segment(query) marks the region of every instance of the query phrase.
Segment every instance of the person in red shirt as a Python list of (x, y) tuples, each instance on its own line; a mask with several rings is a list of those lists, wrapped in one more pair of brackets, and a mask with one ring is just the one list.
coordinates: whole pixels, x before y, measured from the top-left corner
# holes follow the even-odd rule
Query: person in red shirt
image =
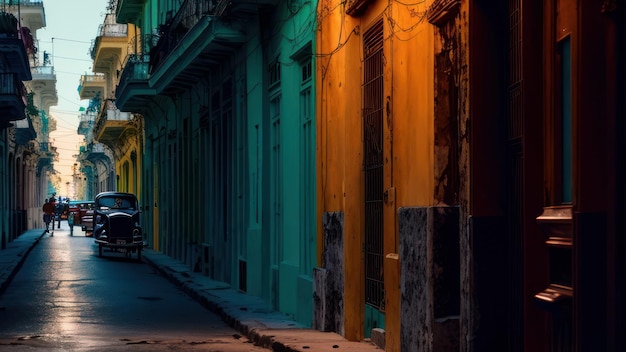
[[(44, 222), (46, 225), (46, 231), (44, 231), (49, 233), (49, 226), (54, 217), (55, 211), (55, 205), (54, 198), (50, 198), (49, 200), (48, 198), (42, 208), (44, 215), (43, 213), (43, 218)], [(54, 231), (54, 222), (52, 225)], [(53, 231), (51, 235), (52, 237), (53, 235)]]

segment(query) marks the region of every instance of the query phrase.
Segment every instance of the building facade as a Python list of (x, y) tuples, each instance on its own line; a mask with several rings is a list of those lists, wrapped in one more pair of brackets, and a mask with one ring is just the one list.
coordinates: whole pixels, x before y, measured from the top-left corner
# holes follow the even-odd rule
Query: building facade
[[(115, 134), (107, 145), (115, 162), (115, 187), (132, 190), (137, 176), (148, 245), (231, 287), (264, 298), (273, 307), (314, 328), (339, 333), (352, 341), (385, 333), (385, 351), (525, 351), (620, 350), (620, 333), (626, 326), (626, 307), (623, 303), (626, 249), (623, 199), (624, 108), (625, 9), (620, 2), (607, 0), (519, 0), (497, 3), (481, 0), (438, 0), (413, 3), (358, 0), (345, 2), (197, 1), (126, 0), (115, 6), (115, 24), (127, 24), (127, 57), (104, 71), (103, 98), (115, 83), (114, 106), (141, 121), (126, 136), (140, 136), (141, 142), (114, 146)], [(94, 137), (107, 140), (107, 134), (95, 128)]]
[(317, 279), (330, 291), (344, 292), (337, 299), (323, 291), (315, 293), (324, 298), (316, 312), (332, 311), (319, 317), (319, 326), (358, 340), (379, 328), (386, 331), (386, 351), (528, 351), (619, 350), (626, 311), (619, 297), (624, 297), (624, 207), (620, 204), (624, 194), (623, 135), (624, 91), (624, 6), (620, 2), (575, 0), (490, 2), (479, 0), (441, 0), (413, 3), (366, 1), (320, 2), (317, 62), (318, 149), (317, 175), (321, 266)]
[(49, 143), (48, 134), (56, 128), (56, 122), (49, 117), (49, 108), (57, 103), (56, 80), (54, 69), (45, 53), (38, 52), (37, 31), (46, 26), (43, 2), (39, 0), (18, 1), (0, 1), (0, 21), (2, 25), (0, 36), (0, 173), (0, 222), (1, 249), (27, 229), (42, 227), (41, 204), (55, 191), (52, 185), (53, 177), (53, 161), (57, 154), (54, 146)]
[(141, 197), (141, 178), (140, 174), (143, 152), (143, 119), (141, 115), (121, 110), (116, 106), (115, 91), (124, 63), (129, 54), (134, 53), (136, 42), (140, 36), (135, 26), (116, 22), (115, 15), (117, 1), (111, 1), (96, 37), (92, 42), (91, 53), (93, 63), (91, 75), (82, 75), (79, 87), (79, 94), (82, 99), (89, 99), (90, 104), (82, 114), (77, 133), (85, 135), (85, 144), (80, 154), (81, 168), (87, 180), (86, 191), (92, 200), (99, 192), (116, 190), (135, 194)]
[[(315, 312), (341, 307), (333, 314), (320, 316), (315, 325), (340, 333), (353, 341), (372, 336), (372, 331), (385, 331), (386, 349), (392, 351), (442, 350), (444, 346), (458, 345), (459, 285), (458, 244), (459, 169), (454, 167), (456, 161), (455, 115), (458, 111), (450, 104), (437, 115), (433, 114), (445, 101), (434, 83), (435, 49), (435, 29), (427, 20), (432, 2), (409, 3), (372, 1), (348, 1), (345, 6), (333, 1), (319, 4), (320, 29), (317, 34), (318, 143), (321, 147), (317, 156), (318, 220), (323, 226), (320, 232), (321, 267), (316, 278), (326, 290), (315, 291), (322, 304)], [(459, 78), (449, 75), (441, 85), (446, 91), (453, 88)], [(334, 290), (343, 291), (343, 296), (333, 295)]]
[(311, 296), (313, 268), (316, 264), (315, 177), (314, 61), (313, 56), (316, 5), (310, 2), (256, 1), (181, 1), (134, 0), (117, 3), (116, 21), (136, 28), (137, 37), (129, 44), (135, 51), (126, 58), (115, 94), (118, 108), (142, 115), (144, 132), (141, 175), (143, 214), (148, 243), (153, 248), (183, 261), (198, 271), (240, 290), (263, 298), (273, 307), (310, 326), (312, 321), (313, 305)]

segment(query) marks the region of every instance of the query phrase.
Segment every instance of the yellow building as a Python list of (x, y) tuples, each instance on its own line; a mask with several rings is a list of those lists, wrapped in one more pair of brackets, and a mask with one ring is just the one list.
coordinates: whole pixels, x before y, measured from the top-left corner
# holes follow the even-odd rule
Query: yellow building
[(93, 139), (107, 146), (106, 150), (99, 148), (91, 150), (86, 159), (90, 160), (93, 168), (93, 183), (97, 186), (94, 195), (101, 191), (116, 190), (140, 195), (140, 175), (143, 138), (143, 119), (141, 115), (128, 112), (120, 111), (115, 104), (115, 92), (123, 66), (129, 54), (133, 54), (136, 46), (141, 44), (141, 38), (135, 26), (127, 24), (120, 24), (116, 22), (114, 8), (105, 17), (91, 49), (91, 54), (94, 61), (93, 66), (94, 75), (83, 75), (79, 89), (81, 99), (92, 99), (92, 104), (97, 106), (97, 115), (93, 124)]

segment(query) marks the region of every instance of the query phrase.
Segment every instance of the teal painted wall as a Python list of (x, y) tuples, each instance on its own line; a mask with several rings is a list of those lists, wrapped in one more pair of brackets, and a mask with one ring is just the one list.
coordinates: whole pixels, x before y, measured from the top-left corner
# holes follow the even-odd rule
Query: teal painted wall
[(315, 4), (306, 4), (289, 12), (285, 3), (280, 3), (270, 18), (262, 18), (256, 23), (250, 25), (249, 33), (256, 33), (247, 42), (245, 54), (248, 118), (248, 161), (250, 200), (247, 234), (248, 292), (262, 297), (280, 311), (292, 316), (301, 323), (310, 325), (312, 320), (312, 271), (315, 263), (315, 148), (313, 59)]
[[(276, 309), (307, 325), (312, 323), (312, 269), (316, 266), (315, 181), (314, 69), (313, 60), (316, 3), (295, 4), (280, 1), (273, 10), (249, 18), (237, 17), (245, 27), (245, 43), (212, 69), (205, 69), (195, 86), (151, 98), (142, 112), (145, 118), (145, 151), (142, 175), (144, 190), (144, 220), (151, 246), (186, 263), (209, 276), (264, 299)], [(152, 33), (165, 18), (173, 1), (148, 0), (138, 24), (144, 34)], [(275, 75), (280, 70), (280, 79)]]

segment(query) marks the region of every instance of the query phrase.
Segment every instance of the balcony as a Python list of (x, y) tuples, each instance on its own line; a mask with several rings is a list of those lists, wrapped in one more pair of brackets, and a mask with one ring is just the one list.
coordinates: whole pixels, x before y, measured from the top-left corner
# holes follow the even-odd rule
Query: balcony
[(25, 46), (26, 51), (29, 56), (37, 52), (34, 38), (37, 31), (46, 25), (43, 5), (43, 1), (39, 0), (23, 0), (17, 1), (1, 0), (3, 10), (19, 19), (18, 27), (21, 29), (19, 34)]
[(56, 82), (56, 77), (53, 66), (36, 66), (31, 68), (31, 72), (32, 80), (35, 81), (52, 81)]
[(104, 23), (100, 25), (99, 34), (94, 41), (91, 50), (91, 56), (94, 61), (92, 72), (109, 73), (114, 66), (121, 66), (121, 59), (126, 56), (125, 52), (130, 41), (129, 33), (127, 24), (120, 24), (116, 23), (114, 14), (107, 14)]
[[(193, 86), (204, 75), (234, 53), (235, 49), (245, 42), (244, 20), (232, 20), (219, 17), (226, 11), (230, 0), (185, 0), (178, 11), (171, 18), (166, 25), (160, 26), (159, 40), (148, 55), (130, 55), (123, 69), (116, 91), (117, 104), (120, 109), (128, 111), (143, 112), (147, 106), (146, 101), (149, 97), (159, 94), (165, 95), (181, 91)], [(117, 11), (118, 21), (130, 21), (141, 13), (140, 7), (145, 1), (122, 0), (118, 4)]]
[(231, 56), (236, 48), (244, 43), (245, 37), (243, 20), (238, 21), (228, 20), (220, 16), (226, 9), (228, 1), (224, 0), (215, 1), (185, 0), (169, 25), (163, 27), (161, 36), (156, 45), (150, 53), (150, 63), (152, 67), (150, 83), (158, 94), (174, 93), (188, 88), (194, 85), (203, 74), (207, 73), (224, 59)]
[(244, 26), (244, 20), (235, 21), (221, 17), (228, 4), (228, 0), (211, 1), (191, 0), (185, 0), (169, 25), (163, 27), (161, 37), (150, 53), (150, 63), (152, 67), (150, 83), (156, 90), (157, 94), (165, 94), (174, 93), (192, 87), (197, 82), (199, 77), (209, 72), (226, 58), (231, 56), (236, 48), (242, 45), (245, 41)]
[(21, 81), (29, 81), (32, 79), (28, 57), (22, 36), (22, 32), (18, 28), (18, 21), (16, 17), (7, 12), (0, 12), (0, 56), (3, 56), (7, 65), (4, 70), (6, 72), (13, 72), (17, 74), (17, 78)]
[(17, 16), (18, 12), (21, 19), (21, 25), (29, 28), (34, 34), (37, 30), (46, 26), (45, 15), (43, 3), (43, 0), (19, 0), (19, 9), (16, 1), (4, 0), (0, 2), (5, 6), (5, 10)]
[(121, 112), (116, 106), (114, 101), (109, 99), (105, 101), (105, 105), (96, 121), (94, 129), (94, 138), (100, 142), (113, 144), (127, 135), (127, 134), (137, 130), (137, 127), (133, 124), (132, 115), (128, 112)]
[(80, 114), (79, 120), (79, 124), (77, 130), (77, 134), (84, 135), (86, 140), (89, 141), (93, 139), (93, 128), (95, 124), (96, 116), (96, 112), (86, 111)]
[(14, 73), (0, 73), (0, 120), (11, 121), (22, 120), (25, 116), (25, 110), (27, 102), (26, 97), (26, 91), (23, 84)]
[(147, 0), (118, 0), (116, 12), (116, 18), (118, 23), (137, 23), (141, 15), (144, 4)]
[(49, 107), (58, 104), (58, 97), (56, 87), (56, 77), (53, 66), (37, 66), (31, 68), (31, 72), (32, 80), (26, 83), (37, 96), (37, 105), (41, 108), (47, 111)]
[(92, 99), (97, 96), (103, 97), (107, 86), (106, 77), (102, 74), (98, 74), (94, 75), (81, 75), (80, 83), (78, 88), (78, 92), (81, 99)]
[(122, 110), (128, 111), (143, 112), (146, 102), (146, 97), (155, 95), (155, 90), (149, 86), (149, 56), (141, 54), (134, 54), (129, 56), (122, 72), (116, 91), (116, 105)]
[(106, 154), (106, 146), (101, 143), (90, 142), (86, 147), (84, 153), (85, 157), (83, 158), (95, 164), (98, 160), (105, 160), (109, 158)]
[(48, 166), (51, 166), (53, 162), (58, 154), (55, 147), (51, 146), (49, 142), (40, 142), (39, 147), (39, 159), (38, 163), (37, 172), (39, 174), (41, 173), (42, 169)]
[(236, 16), (240, 18), (243, 16), (259, 14), (260, 10), (269, 9), (278, 5), (280, 0), (232, 0), (229, 5), (228, 13)]
[(15, 127), (15, 143), (18, 145), (27, 145), (30, 141), (35, 139), (37, 136), (33, 126), (32, 121), (29, 116), (25, 116), (22, 120), (17, 120), (13, 123)]

